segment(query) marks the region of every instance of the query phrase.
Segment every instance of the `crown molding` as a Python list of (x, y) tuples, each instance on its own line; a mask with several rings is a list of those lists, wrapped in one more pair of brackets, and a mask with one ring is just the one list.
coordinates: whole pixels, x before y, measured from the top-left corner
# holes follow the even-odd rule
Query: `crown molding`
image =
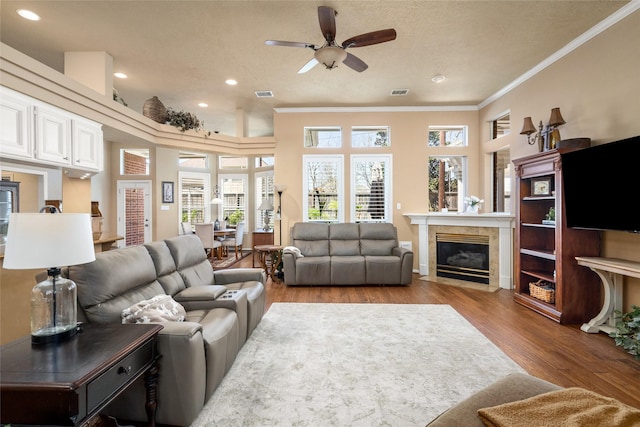
[(630, 2), (611, 15), (606, 18), (550, 56), (516, 79), (483, 101), (478, 105), (478, 109), (481, 109), (503, 96), (543, 70), (564, 57), (576, 49), (633, 13), (640, 9), (640, 0), (631, 0)]
[(273, 108), (276, 113), (375, 113), (382, 112), (386, 113), (405, 112), (435, 112), (458, 111), (476, 111), (480, 108), (474, 105), (462, 105), (458, 106), (388, 106), (358, 107), (293, 107)]

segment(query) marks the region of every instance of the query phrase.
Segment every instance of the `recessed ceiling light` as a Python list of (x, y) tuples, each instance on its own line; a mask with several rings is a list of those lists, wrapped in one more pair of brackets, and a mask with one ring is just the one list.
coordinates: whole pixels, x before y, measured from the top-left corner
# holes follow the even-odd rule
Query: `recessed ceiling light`
[(114, 73), (114, 76), (121, 79), (126, 79), (128, 77), (127, 74), (121, 72), (118, 72)]
[(201, 102), (197, 104), (199, 105), (197, 106), (202, 107), (208, 107), (208, 104), (204, 102)]
[(440, 83), (442, 82), (447, 78), (443, 75), (440, 74), (433, 76), (431, 80), (435, 83)]
[(233, 79), (228, 79), (224, 82), (227, 84), (230, 85), (234, 86), (232, 85), (237, 85), (237, 81)]
[(24, 9), (18, 9), (17, 12), (20, 16), (28, 20), (35, 21), (37, 21), (41, 19), (39, 15), (32, 11)]

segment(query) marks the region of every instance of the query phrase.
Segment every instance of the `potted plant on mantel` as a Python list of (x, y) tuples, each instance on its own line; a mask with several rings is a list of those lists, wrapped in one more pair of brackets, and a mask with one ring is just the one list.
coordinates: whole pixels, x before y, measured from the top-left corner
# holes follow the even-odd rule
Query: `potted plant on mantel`
[(608, 335), (613, 338), (617, 346), (620, 346), (629, 353), (634, 356), (636, 360), (640, 360), (640, 306), (632, 305), (632, 311), (622, 314), (620, 310), (615, 310), (617, 322), (616, 323), (616, 330)]

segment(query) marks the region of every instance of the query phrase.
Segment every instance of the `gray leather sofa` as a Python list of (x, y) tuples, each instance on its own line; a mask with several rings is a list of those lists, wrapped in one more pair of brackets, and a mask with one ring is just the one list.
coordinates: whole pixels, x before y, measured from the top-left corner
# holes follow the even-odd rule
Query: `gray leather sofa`
[[(189, 426), (220, 383), (232, 365), (239, 350), (260, 321), (265, 310), (264, 273), (261, 269), (236, 269), (213, 271), (200, 240), (194, 235), (182, 235), (170, 239), (96, 254), (96, 261), (86, 264), (69, 267), (64, 273), (77, 284), (78, 300), (78, 317), (80, 321), (103, 323), (121, 322), (121, 314), (124, 309), (160, 294), (169, 294), (186, 309), (185, 320), (160, 322), (164, 327), (158, 338), (159, 363), (157, 423), (179, 426)], [(124, 420), (147, 421), (144, 405), (145, 391), (141, 378), (108, 407), (105, 413)]]
[(295, 223), (291, 231), (291, 245), (299, 249), (299, 254), (289, 251), (286, 247), (283, 256), (284, 281), (288, 285), (407, 285), (411, 283), (413, 264), (413, 251), (398, 246), (397, 229), (392, 223), (340, 223), (336, 224), (316, 223)]

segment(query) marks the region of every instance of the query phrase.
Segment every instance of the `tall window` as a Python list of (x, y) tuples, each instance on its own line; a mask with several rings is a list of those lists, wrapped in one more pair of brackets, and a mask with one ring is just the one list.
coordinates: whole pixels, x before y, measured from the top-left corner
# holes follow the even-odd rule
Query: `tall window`
[[(268, 199), (271, 201), (272, 205), (274, 205), (274, 186), (273, 171), (267, 171), (265, 172), (259, 172), (255, 174), (255, 185), (256, 195), (255, 202), (256, 209), (259, 207), (263, 200)], [(273, 229), (274, 219), (273, 211), (267, 213), (266, 211), (257, 211), (255, 223), (255, 229), (262, 229), (265, 223), (265, 219), (268, 215), (270, 228)]]
[(444, 209), (451, 211), (462, 211), (464, 207), (463, 201), (465, 188), (464, 184), (466, 177), (466, 157), (462, 156), (451, 156), (447, 157), (431, 156), (428, 159), (428, 187), (429, 211), (441, 211)]
[(338, 148), (342, 146), (341, 137), (341, 127), (304, 127), (304, 147), (333, 148)]
[(219, 174), (221, 197), (223, 201), (222, 205), (215, 206), (222, 210), (221, 217), (226, 220), (228, 225), (236, 225), (240, 222), (248, 223), (248, 176), (245, 174)]
[(208, 203), (211, 199), (210, 182), (210, 175), (206, 173), (188, 172), (180, 171), (178, 178), (179, 179), (178, 188), (181, 217), (180, 222), (189, 222), (193, 224), (210, 222), (211, 216)]
[(512, 165), (510, 159), (510, 150), (508, 147), (494, 152), (492, 157), (493, 163), (492, 173), (493, 191), (493, 212), (510, 212), (511, 206), (510, 194), (511, 188)]
[(428, 137), (428, 146), (432, 147), (443, 146), (451, 147), (460, 146), (468, 146), (467, 135), (467, 126), (429, 126)]
[(351, 137), (352, 147), (385, 147), (390, 146), (389, 131), (389, 127), (353, 127)]
[(334, 222), (344, 222), (344, 201), (343, 166), (344, 160), (342, 155), (325, 156), (305, 155), (303, 159), (303, 221)]
[(391, 193), (392, 185), (391, 181), (392, 173), (391, 169), (392, 161), (392, 155), (353, 155), (351, 159), (351, 217), (353, 222), (392, 222), (392, 202)]

